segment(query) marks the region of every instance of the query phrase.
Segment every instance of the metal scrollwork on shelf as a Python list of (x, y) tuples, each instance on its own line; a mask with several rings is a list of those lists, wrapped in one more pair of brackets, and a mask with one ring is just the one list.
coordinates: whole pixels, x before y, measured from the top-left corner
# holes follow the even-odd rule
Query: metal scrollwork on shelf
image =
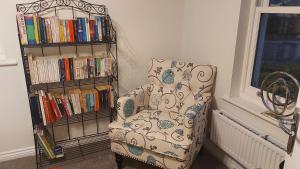
[(37, 1), (29, 3), (18, 4), (16, 5), (18, 13), (19, 12), (21, 12), (25, 14), (31, 14), (43, 12), (50, 9), (61, 7), (67, 7), (77, 9), (81, 11), (86, 12), (91, 14), (104, 15), (106, 14), (106, 9), (104, 5), (100, 5), (94, 4), (81, 0), (40, 0), (38, 1)]

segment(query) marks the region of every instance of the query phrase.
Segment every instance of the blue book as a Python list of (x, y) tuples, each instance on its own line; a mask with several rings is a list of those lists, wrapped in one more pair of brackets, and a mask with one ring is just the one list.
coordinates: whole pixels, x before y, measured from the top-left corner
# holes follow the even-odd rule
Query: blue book
[(99, 41), (98, 27), (97, 21), (95, 18), (94, 31), (94, 39), (92, 39), (96, 42)]
[(87, 36), (86, 23), (86, 18), (81, 18), (81, 22), (82, 28), (83, 32), (82, 30), (83, 34), (83, 41), (86, 42), (87, 42)]
[(77, 18), (77, 32), (78, 42), (83, 42), (83, 31), (82, 22), (81, 18)]

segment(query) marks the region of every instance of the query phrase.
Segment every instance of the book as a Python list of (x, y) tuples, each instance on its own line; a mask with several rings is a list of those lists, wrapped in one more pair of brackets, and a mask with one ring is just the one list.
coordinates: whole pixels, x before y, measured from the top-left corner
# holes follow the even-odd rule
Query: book
[(47, 93), (49, 99), (52, 109), (54, 112), (56, 121), (61, 119), (62, 117), (62, 113), (61, 113), (55, 98), (50, 94), (52, 93)]
[(74, 29), (73, 20), (68, 20), (68, 26), (69, 30), (70, 42), (75, 42), (74, 33)]
[(19, 12), (18, 11), (16, 15), (18, 28), (20, 41), (22, 45), (26, 45), (28, 44), (27, 37), (27, 33), (25, 19), (23, 13)]
[(36, 44), (39, 44), (40, 42), (39, 32), (40, 32), (39, 28), (39, 24), (37, 15), (35, 13), (33, 16), (34, 30)]
[(25, 20), (27, 35), (28, 44), (32, 45), (36, 44), (35, 35), (34, 26), (33, 17), (31, 16), (25, 16)]
[(47, 121), (45, 112), (45, 108), (43, 100), (43, 95), (44, 95), (42, 90), (40, 90), (39, 92), (38, 90), (39, 103), (42, 115), (42, 118), (44, 126), (48, 125), (47, 124)]
[(64, 62), (65, 74), (65, 80), (68, 80), (66, 81), (71, 80), (71, 79), (70, 75), (71, 77), (70, 72), (70, 66), (69, 59), (68, 58), (64, 58)]
[(89, 24), (90, 36), (90, 41), (95, 41), (94, 36), (95, 38), (94, 34), (95, 36), (95, 30), (94, 32), (95, 25), (95, 21), (93, 20), (89, 20)]

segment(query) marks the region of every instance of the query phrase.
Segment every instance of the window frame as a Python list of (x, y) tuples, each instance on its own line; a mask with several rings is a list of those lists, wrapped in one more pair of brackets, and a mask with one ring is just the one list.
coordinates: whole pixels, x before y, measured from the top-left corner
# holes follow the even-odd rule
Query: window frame
[(250, 18), (250, 22), (252, 23), (252, 27), (249, 29), (250, 33), (248, 37), (248, 40), (249, 44), (246, 44), (249, 50), (245, 52), (246, 57), (244, 61), (244, 69), (242, 75), (242, 84), (240, 94), (241, 97), (247, 98), (259, 105), (263, 107), (263, 105), (260, 99), (257, 95), (257, 93), (261, 90), (252, 86), (251, 87), (251, 82), (254, 69), (255, 59), (256, 55), (257, 41), (259, 37), (259, 34), (260, 22), (262, 14), (271, 13), (293, 14), (300, 14), (300, 6), (269, 6), (269, 0), (264, 0), (266, 1), (262, 1), (252, 10), (255, 10), (253, 18)]

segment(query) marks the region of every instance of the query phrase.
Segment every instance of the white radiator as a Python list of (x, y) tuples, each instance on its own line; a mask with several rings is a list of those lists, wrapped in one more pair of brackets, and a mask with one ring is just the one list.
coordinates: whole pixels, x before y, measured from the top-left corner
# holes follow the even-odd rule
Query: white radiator
[(221, 112), (215, 110), (212, 116), (210, 139), (214, 143), (240, 163), (244, 166), (249, 169), (278, 169), (280, 164), (285, 158), (285, 151), (284, 151), (271, 143), (260, 137), (257, 134), (237, 123)]

